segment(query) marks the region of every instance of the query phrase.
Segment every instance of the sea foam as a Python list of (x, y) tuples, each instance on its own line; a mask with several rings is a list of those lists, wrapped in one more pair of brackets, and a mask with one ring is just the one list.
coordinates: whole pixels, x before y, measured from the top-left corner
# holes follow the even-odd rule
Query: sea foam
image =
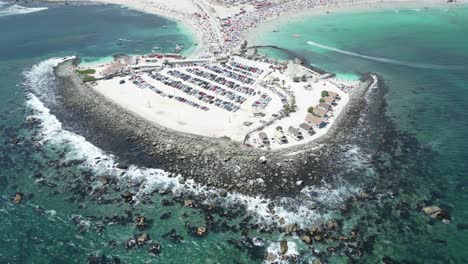
[[(48, 9), (47, 7), (43, 7), (29, 8), (18, 5), (12, 5), (0, 10), (0, 17), (4, 16), (17, 15), (21, 14), (25, 14), (42, 11)], [(0, 7), (1, 7), (7, 4), (6, 3), (0, 2)]]
[(346, 50), (339, 49), (334, 47), (332, 47), (315, 42), (311, 41), (308, 41), (307, 44), (323, 49), (335, 52), (346, 55), (360, 58), (378, 62), (397, 65), (409, 67), (413, 68), (428, 69), (451, 70), (467, 70), (468, 66), (464, 65), (442, 65), (423, 63), (417, 63), (405, 61), (398, 60), (390, 58), (370, 56)]

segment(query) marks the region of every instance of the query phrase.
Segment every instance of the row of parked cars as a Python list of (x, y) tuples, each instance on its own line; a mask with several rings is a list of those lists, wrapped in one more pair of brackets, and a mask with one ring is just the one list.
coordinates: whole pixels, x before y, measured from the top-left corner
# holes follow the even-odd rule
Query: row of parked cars
[(189, 105), (202, 110), (207, 111), (209, 110), (209, 108), (205, 106), (199, 105), (199, 104), (189, 100), (183, 97), (177, 96), (173, 98), (175, 99), (175, 100)]
[(266, 87), (274, 93), (274, 94), (278, 96), (283, 104), (284, 105), (286, 105), (288, 102), (288, 97), (283, 93), (276, 87), (272, 86), (268, 86)]
[(256, 78), (258, 76), (254, 74), (254, 73), (246, 71), (243, 70), (229, 65), (227, 64), (222, 64), (221, 66), (226, 69), (230, 70), (243, 75)]
[(263, 70), (258, 68), (249, 66), (241, 63), (232, 61), (232, 62), (229, 63), (229, 65), (235, 68), (237, 68), (241, 70), (255, 74), (260, 75), (264, 72)]
[(228, 80), (224, 77), (213, 73), (210, 73), (198, 68), (187, 68), (186, 71), (197, 76), (214, 82), (220, 85), (226, 86), (227, 87), (235, 91), (249, 95), (255, 95), (256, 91), (252, 88), (246, 87), (247, 86), (242, 86), (232, 81)]
[(255, 80), (249, 77), (242, 75), (221, 67), (214, 65), (205, 65), (204, 68), (214, 72), (220, 75), (231, 78), (240, 82), (244, 84), (250, 85), (254, 84)]
[(193, 107), (196, 108), (200, 109), (204, 111), (208, 111), (209, 109), (208, 107), (200, 105), (183, 97), (178, 96), (174, 97), (173, 95), (168, 95), (163, 92), (152, 85), (148, 83), (140, 76), (135, 76), (130, 78), (133, 84), (142, 89), (148, 88), (149, 89), (153, 91), (157, 94), (163, 97), (167, 97), (170, 99), (174, 98), (177, 101), (184, 103)]
[(211, 104), (227, 111), (232, 112), (237, 112), (240, 108), (239, 106), (233, 103), (222, 100), (199, 90), (191, 87), (179, 81), (174, 80), (157, 72), (152, 72), (150, 75), (151, 78), (164, 84), (179, 90), (187, 94), (197, 98), (199, 100), (208, 104)]
[(261, 96), (260, 94), (260, 98), (252, 103), (252, 107), (261, 107), (259, 108), (264, 109), (268, 106), (272, 99), (268, 94), (264, 93)]
[(129, 80), (134, 84), (141, 89), (145, 89), (145, 88), (149, 89), (153, 91), (157, 94), (163, 97), (164, 97), (168, 96), (162, 91), (158, 89), (152, 85), (148, 83), (140, 76), (132, 76)]
[[(298, 127), (290, 126), (287, 131), (288, 136), (296, 141), (300, 141), (304, 139), (304, 132), (309, 135), (311, 135), (315, 134), (315, 133), (312, 128), (307, 125), (302, 124)], [(271, 141), (276, 142), (279, 144), (287, 144), (289, 143), (288, 138), (287, 138), (282, 126), (278, 126), (275, 130), (274, 135), (275, 136), (271, 138)], [(263, 146), (270, 146), (270, 140), (268, 136), (265, 132), (261, 131), (258, 135), (258, 137), (260, 141)]]
[(196, 77), (193, 77), (189, 75), (176, 70), (170, 70), (172, 71), (168, 71), (168, 74), (176, 78), (178, 78), (198, 86), (199, 87), (208, 91), (211, 91), (227, 98), (230, 100), (239, 104), (243, 104), (247, 99), (244, 97), (240, 95), (238, 95), (231, 91), (229, 91), (219, 86), (210, 83), (206, 81)]

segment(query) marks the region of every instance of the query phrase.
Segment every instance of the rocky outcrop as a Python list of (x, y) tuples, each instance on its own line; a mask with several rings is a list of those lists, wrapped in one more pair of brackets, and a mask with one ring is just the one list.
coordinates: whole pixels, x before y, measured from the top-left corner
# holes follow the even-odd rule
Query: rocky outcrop
[[(140, 146), (146, 157), (154, 159), (159, 168), (169, 171), (175, 176), (181, 174), (187, 179), (193, 179), (197, 182), (209, 186), (251, 194), (264, 194), (268, 196), (291, 194), (299, 192), (304, 186), (317, 184), (327, 173), (322, 171), (323, 162), (318, 157), (322, 156), (327, 150), (321, 147), (321, 143), (331, 141), (336, 142), (338, 137), (342, 138), (347, 135), (344, 129), (335, 129), (343, 123), (352, 122), (347, 118), (343, 119), (347, 111), (358, 111), (360, 106), (359, 102), (370, 84), (371, 78), (355, 93), (357, 98), (355, 105), (350, 103), (330, 129), (327, 135), (313, 143), (284, 150), (272, 151), (265, 151), (245, 146), (240, 143), (223, 138), (208, 138), (174, 131), (150, 122), (130, 112), (108, 100), (102, 95), (82, 81), (76, 74), (73, 59), (56, 66), (55, 73), (60, 84), (57, 92), (60, 96), (63, 107), (79, 116), (84, 122), (83, 126), (94, 127), (114, 138), (126, 139), (128, 143)], [(109, 179), (103, 178), (101, 182), (104, 186)], [(123, 198), (129, 203), (130, 198)], [(294, 156), (289, 155), (294, 151)], [(121, 168), (126, 169), (127, 165)]]
[(425, 206), (422, 210), (425, 214), (431, 217), (442, 221), (447, 223), (450, 222), (450, 216), (446, 211), (441, 208), (437, 206), (427, 206), (426, 208)]

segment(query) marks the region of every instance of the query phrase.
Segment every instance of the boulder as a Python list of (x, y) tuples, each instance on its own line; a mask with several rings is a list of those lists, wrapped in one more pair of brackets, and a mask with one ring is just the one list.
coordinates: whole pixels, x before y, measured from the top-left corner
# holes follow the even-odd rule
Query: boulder
[(22, 203), (24, 199), (24, 195), (22, 193), (18, 192), (15, 195), (14, 197), (13, 195), (12, 202), (16, 204)]
[(135, 221), (136, 222), (136, 226), (140, 229), (145, 229), (147, 228), (147, 224), (146, 219), (142, 216), (138, 216)]
[(425, 214), (430, 215), (431, 215), (440, 211), (441, 211), (443, 210), (439, 207), (435, 206), (426, 206), (428, 207), (424, 207), (422, 210)]
[(290, 233), (296, 232), (297, 228), (297, 224), (291, 224), (287, 226), (287, 233), (292, 234)]
[(194, 207), (194, 204), (192, 200), (185, 200), (184, 202), (184, 206), (187, 207)]
[(206, 234), (206, 228), (204, 227), (198, 227), (196, 231), (196, 235), (200, 237), (205, 236)]
[(312, 240), (310, 236), (306, 235), (305, 235), (301, 238), (304, 243), (309, 244), (313, 241)]
[(288, 249), (288, 245), (286, 240), (282, 240), (281, 242), (280, 240), (280, 253), (284, 255), (285, 254), (287, 253)]
[(422, 210), (425, 214), (433, 218), (440, 220), (444, 222), (448, 222), (450, 221), (450, 217), (448, 213), (446, 211), (439, 207), (435, 206), (427, 206), (426, 208), (425, 206)]
[(142, 245), (146, 243), (149, 239), (150, 238), (148, 234), (144, 233), (140, 234), (137, 238), (137, 243), (138, 245)]
[(261, 156), (259, 159), (259, 162), (263, 164), (264, 164), (268, 161), (267, 160), (265, 156)]
[(267, 255), (266, 259), (267, 263), (275, 263), (276, 259), (276, 257), (273, 253), (269, 252)]
[(285, 220), (282, 216), (279, 220), (279, 224), (284, 225), (285, 224)]
[(121, 194), (121, 196), (126, 202), (130, 202), (133, 201), (133, 194), (131, 192), (127, 191), (125, 191), (125, 192)]
[(109, 182), (109, 178), (106, 176), (101, 176), (100, 179), (100, 183), (101, 181), (102, 185), (107, 185)]
[(337, 222), (333, 220), (329, 220), (327, 223), (327, 229), (330, 230), (334, 230), (338, 229), (338, 224)]
[(161, 250), (161, 245), (158, 243), (151, 243), (148, 250), (148, 254), (151, 256), (156, 256), (160, 254)]

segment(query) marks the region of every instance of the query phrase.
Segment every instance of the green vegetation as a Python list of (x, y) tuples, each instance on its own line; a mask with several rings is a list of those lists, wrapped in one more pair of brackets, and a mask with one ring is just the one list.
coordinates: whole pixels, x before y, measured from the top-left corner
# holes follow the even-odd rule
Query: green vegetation
[(325, 90), (321, 92), (321, 96), (324, 97), (330, 96), (329, 95), (328, 91)]
[(315, 108), (311, 106), (311, 107), (308, 108), (308, 113), (313, 113), (314, 109)]
[(84, 82), (89, 82), (94, 81), (97, 79), (92, 76), (88, 75), (84, 75), (82, 79), (83, 79)]
[(292, 112), (296, 112), (296, 108), (297, 108), (295, 97), (293, 96), (289, 107), (289, 111), (290, 113)]
[(325, 103), (325, 99), (322, 98), (318, 101), (321, 103)]
[(95, 74), (96, 72), (96, 70), (94, 69), (88, 69), (84, 70), (77, 70), (78, 73), (81, 74), (85, 75), (90, 74)]

